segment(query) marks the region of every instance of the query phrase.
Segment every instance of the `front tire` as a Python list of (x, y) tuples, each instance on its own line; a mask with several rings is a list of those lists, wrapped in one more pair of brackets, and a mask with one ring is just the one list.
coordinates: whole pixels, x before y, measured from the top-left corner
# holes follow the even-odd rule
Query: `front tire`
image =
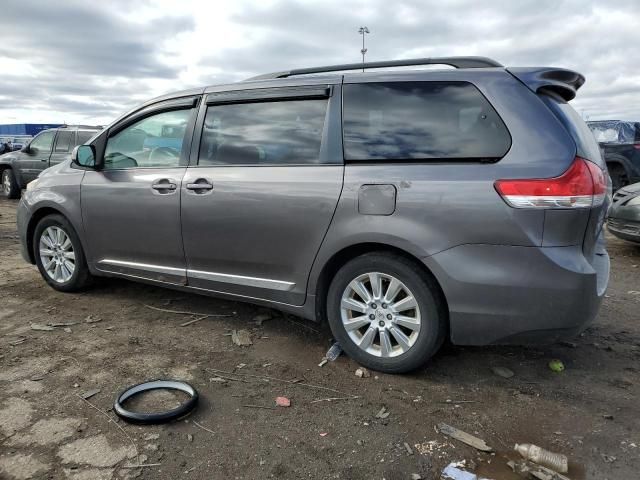
[(61, 215), (56, 214), (47, 216), (40, 220), (35, 229), (33, 241), (34, 255), (38, 269), (45, 280), (52, 288), (64, 292), (72, 292), (81, 290), (90, 284), (91, 278), (86, 262), (85, 256), (78, 236), (69, 222)]
[(332, 333), (347, 354), (363, 366), (386, 373), (404, 373), (420, 367), (436, 352), (443, 342), (446, 331), (446, 311), (437, 283), (414, 262), (399, 255), (382, 252), (374, 252), (357, 257), (347, 263), (337, 272), (329, 288), (327, 300), (327, 316)]
[(1, 192), (3, 197), (10, 199), (15, 199), (19, 198), (20, 194), (20, 188), (15, 177), (14, 171), (10, 168), (5, 168), (2, 172), (0, 181), (1, 185)]

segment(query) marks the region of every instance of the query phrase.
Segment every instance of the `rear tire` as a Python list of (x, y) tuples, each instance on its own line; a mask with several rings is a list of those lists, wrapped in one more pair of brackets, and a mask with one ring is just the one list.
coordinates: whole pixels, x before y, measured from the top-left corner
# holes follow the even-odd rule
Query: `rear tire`
[(612, 182), (612, 189), (614, 193), (621, 188), (629, 184), (629, 180), (625, 169), (623, 165), (616, 163), (608, 164), (608, 169)]
[(33, 243), (34, 255), (38, 269), (45, 280), (52, 288), (64, 292), (72, 292), (84, 289), (91, 283), (92, 278), (87, 267), (86, 260), (78, 235), (66, 218), (58, 214), (54, 214), (42, 218), (35, 228)]
[(20, 188), (15, 177), (13, 170), (10, 168), (6, 168), (2, 170), (1, 179), (1, 192), (3, 197), (10, 199), (15, 199), (19, 198), (20, 194)]
[(328, 322), (334, 336), (348, 355), (363, 366), (386, 373), (404, 373), (420, 367), (434, 355), (444, 341), (446, 330), (446, 309), (436, 282), (411, 260), (399, 255), (383, 252), (372, 252), (355, 258), (344, 265), (334, 277), (329, 288), (327, 300), (327, 312)]

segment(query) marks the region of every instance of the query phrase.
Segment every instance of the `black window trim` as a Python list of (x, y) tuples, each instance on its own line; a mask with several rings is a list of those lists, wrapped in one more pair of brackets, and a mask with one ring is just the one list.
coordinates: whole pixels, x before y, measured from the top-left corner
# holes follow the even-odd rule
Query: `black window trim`
[(509, 146), (503, 155), (499, 157), (439, 157), (417, 158), (370, 159), (348, 159), (346, 155), (344, 135), (344, 88), (342, 91), (342, 116), (341, 120), (342, 143), (344, 163), (350, 165), (368, 165), (393, 164), (440, 164), (444, 165), (457, 164), (493, 164), (497, 163), (509, 154), (513, 145), (513, 138), (506, 123), (494, 105), (489, 100), (481, 89), (471, 81), (465, 80), (410, 80), (398, 78), (391, 80), (351, 81), (343, 84), (346, 85), (365, 85), (383, 83), (429, 83), (466, 84), (472, 86), (485, 100), (494, 111), (502, 123), (509, 138)]
[(333, 90), (332, 85), (313, 85), (309, 86), (285, 87), (277, 87), (258, 89), (237, 90), (222, 92), (211, 93), (207, 94), (206, 101), (206, 105), (249, 103), (294, 100), (328, 99), (332, 96)]
[[(141, 169), (155, 169), (184, 168), (188, 166), (189, 160), (191, 153), (191, 148), (194, 131), (194, 127), (198, 113), (198, 107), (201, 96), (196, 94), (196, 96), (180, 97), (174, 99), (166, 100), (147, 106), (133, 113), (110, 128), (94, 140), (94, 144), (97, 151), (99, 145), (100, 151), (97, 155), (99, 158), (99, 170), (107, 172)], [(177, 110), (192, 110), (187, 124), (185, 134), (183, 141), (183, 147), (180, 155), (179, 164), (173, 167), (157, 167), (141, 166), (129, 168), (109, 169), (104, 169), (104, 157), (108, 140), (112, 137), (126, 128), (146, 118), (156, 115)]]

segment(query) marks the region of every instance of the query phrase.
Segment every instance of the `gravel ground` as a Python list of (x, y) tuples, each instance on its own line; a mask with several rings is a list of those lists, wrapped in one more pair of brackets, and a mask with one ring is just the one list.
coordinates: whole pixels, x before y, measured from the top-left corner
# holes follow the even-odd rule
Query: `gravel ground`
[[(608, 294), (596, 323), (573, 342), (543, 347), (500, 347), (468, 348), (447, 346), (420, 372), (399, 376), (372, 373), (368, 379), (353, 375), (358, 365), (344, 356), (322, 367), (317, 366), (329, 346), (330, 334), (318, 325), (250, 305), (198, 296), (114, 279), (100, 279), (92, 289), (80, 294), (60, 294), (45, 285), (35, 267), (21, 261), (14, 221), (17, 202), (1, 200), (0, 211), (0, 478), (104, 479), (121, 478), (164, 479), (244, 479), (273, 478), (410, 479), (413, 473), (434, 480), (448, 462), (466, 460), (490, 479), (519, 479), (504, 466), (514, 443), (531, 442), (570, 456), (570, 479), (631, 479), (640, 476), (640, 324), (640, 247), (611, 238), (612, 276)], [(116, 394), (130, 384), (166, 377), (190, 381), (199, 391), (202, 399), (193, 415), (164, 426), (134, 426), (116, 420), (111, 408)], [(493, 454), (481, 453), (436, 431), (435, 426), (442, 421), (482, 438), (497, 451)], [(169, 408), (181, 400), (178, 395), (159, 392), (137, 401), (139, 408)], [(223, 315), (180, 326), (195, 317), (153, 310), (144, 305), (166, 309)], [(230, 332), (234, 329), (248, 329), (254, 344), (244, 347), (233, 345)], [(567, 366), (563, 373), (550, 372), (548, 361), (558, 358)], [(32, 330), (33, 324), (70, 323), (50, 331)], [(274, 407), (277, 395), (291, 399), (290, 408)], [(506, 367), (515, 373), (511, 378), (502, 378), (492, 368)], [(80, 395), (95, 389), (101, 390), (86, 401)], [(390, 414), (384, 419), (375, 416), (384, 406)], [(269, 318), (259, 325), (256, 315)]]

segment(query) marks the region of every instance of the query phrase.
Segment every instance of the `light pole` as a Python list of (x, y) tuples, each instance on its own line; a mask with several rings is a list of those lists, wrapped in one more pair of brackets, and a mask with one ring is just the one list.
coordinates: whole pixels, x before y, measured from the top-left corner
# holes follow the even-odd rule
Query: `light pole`
[(360, 27), (358, 32), (362, 35), (362, 49), (361, 49), (363, 68), (363, 73), (365, 70), (364, 66), (365, 62), (365, 55), (367, 51), (365, 47), (365, 34), (369, 34), (370, 32), (368, 28), (369, 27), (363, 26), (361, 27)]

